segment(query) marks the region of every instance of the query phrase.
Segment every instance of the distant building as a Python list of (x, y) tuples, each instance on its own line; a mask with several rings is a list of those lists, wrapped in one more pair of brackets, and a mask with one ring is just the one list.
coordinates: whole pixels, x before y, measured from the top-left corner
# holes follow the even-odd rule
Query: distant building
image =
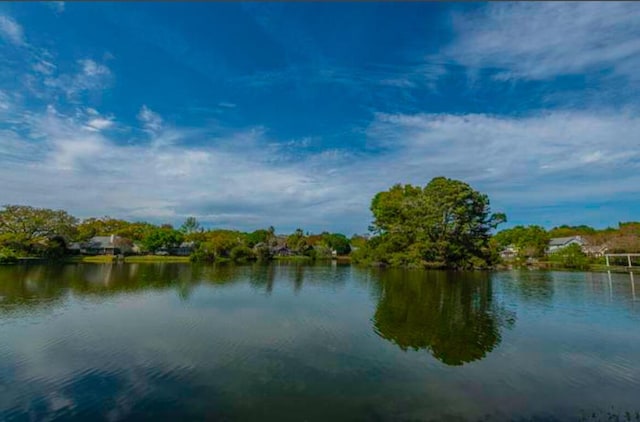
[(584, 253), (590, 256), (596, 257), (600, 257), (604, 256), (607, 252), (609, 248), (607, 244), (603, 244), (601, 245), (583, 245), (582, 249)]
[(510, 260), (516, 258), (518, 253), (518, 248), (514, 245), (510, 245), (506, 247), (500, 252), (501, 259), (505, 260)]
[(272, 251), (273, 255), (278, 256), (294, 256), (295, 252), (290, 249), (286, 246), (277, 246), (279, 247), (275, 247)]
[(567, 237), (552, 238), (549, 243), (548, 248), (548, 252), (552, 253), (569, 246), (573, 244), (578, 244), (581, 248), (585, 246), (586, 243), (581, 236), (570, 236)]
[(114, 235), (108, 236), (96, 236), (85, 242), (80, 243), (80, 253), (87, 255), (115, 255), (131, 253), (132, 251), (132, 244), (130, 240)]
[(190, 241), (192, 242), (182, 242), (178, 247), (172, 248), (170, 249), (171, 254), (178, 256), (189, 256), (194, 251), (195, 247), (195, 242)]

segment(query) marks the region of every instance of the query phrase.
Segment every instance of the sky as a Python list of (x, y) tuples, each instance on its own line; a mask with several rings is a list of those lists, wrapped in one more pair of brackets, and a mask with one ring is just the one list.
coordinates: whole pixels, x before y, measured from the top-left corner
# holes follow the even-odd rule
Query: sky
[(640, 6), (633, 2), (509, 3), (174, 3), (4, 2), (0, 4), (0, 203), (64, 209), (78, 217), (105, 216), (179, 225), (187, 216), (194, 216), (207, 227), (251, 230), (272, 225), (280, 232), (330, 230), (349, 234), (366, 232), (372, 220), (369, 205), (374, 194), (400, 182), (424, 186), (436, 175), (459, 179), (489, 196), (493, 211), (507, 213), (507, 227), (519, 224), (616, 226), (619, 221), (640, 220)]

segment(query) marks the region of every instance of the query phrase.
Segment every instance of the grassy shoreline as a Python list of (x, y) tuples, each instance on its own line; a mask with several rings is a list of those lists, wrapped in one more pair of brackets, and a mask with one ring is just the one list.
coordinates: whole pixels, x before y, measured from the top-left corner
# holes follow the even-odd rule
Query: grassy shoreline
[[(3, 265), (27, 264), (32, 263), (36, 264), (63, 263), (83, 263), (108, 264), (121, 262), (128, 263), (191, 263), (190, 257), (186, 256), (165, 256), (147, 255), (129, 256), (119, 259), (115, 256), (109, 255), (98, 255), (94, 256), (71, 256), (56, 260), (52, 260), (36, 257), (22, 257), (13, 262), (1, 263)], [(555, 271), (615, 272), (617, 273), (635, 271), (640, 273), (640, 267), (616, 266), (607, 266), (603, 264), (590, 264), (584, 268), (573, 268), (557, 266), (550, 262), (542, 261), (532, 265), (503, 263), (487, 271), (506, 271), (524, 269)], [(344, 264), (352, 263), (350, 256), (342, 256), (332, 259), (318, 259), (314, 260), (310, 257), (306, 256), (275, 256), (272, 261), (277, 262), (307, 263), (320, 262), (329, 262), (333, 261)], [(221, 258), (215, 263), (234, 263), (231, 259), (225, 258)]]

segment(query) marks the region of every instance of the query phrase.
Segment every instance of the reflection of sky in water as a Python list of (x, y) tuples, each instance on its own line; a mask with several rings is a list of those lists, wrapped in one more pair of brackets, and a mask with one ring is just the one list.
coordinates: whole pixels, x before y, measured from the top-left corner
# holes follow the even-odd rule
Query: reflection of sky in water
[[(164, 415), (186, 418), (223, 417), (246, 419), (394, 419), (459, 416), (475, 419), (487, 414), (495, 415), (579, 417), (582, 411), (639, 411), (636, 401), (640, 388), (640, 312), (627, 274), (594, 274), (559, 272), (504, 272), (485, 275), (368, 270), (349, 267), (278, 265), (263, 267), (202, 267), (187, 265), (75, 265), (56, 267), (0, 267), (0, 419), (29, 414), (37, 418), (56, 415), (90, 418), (100, 415), (108, 419)], [(433, 350), (451, 350), (467, 358), (460, 366), (446, 366), (447, 356), (432, 357)], [(477, 327), (462, 337), (453, 335), (468, 326)], [(482, 356), (466, 351), (484, 348)], [(462, 351), (455, 342), (468, 342)], [(402, 341), (410, 342), (403, 352)]]

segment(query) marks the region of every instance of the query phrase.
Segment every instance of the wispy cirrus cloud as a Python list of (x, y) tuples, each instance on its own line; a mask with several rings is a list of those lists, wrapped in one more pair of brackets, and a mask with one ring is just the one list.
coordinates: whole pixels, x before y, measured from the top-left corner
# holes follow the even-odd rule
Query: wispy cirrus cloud
[(63, 1), (47, 1), (45, 4), (58, 14), (64, 12), (65, 8), (65, 2)]
[(7, 41), (15, 45), (21, 46), (26, 44), (25, 40), (24, 33), (22, 26), (16, 22), (13, 18), (5, 15), (0, 15), (0, 36)]
[(453, 25), (456, 35), (455, 41), (444, 49), (443, 56), (471, 68), (493, 68), (504, 71), (498, 74), (500, 78), (548, 79), (558, 75), (581, 74), (592, 72), (608, 72), (636, 79), (636, 70), (640, 64), (640, 6), (633, 2), (555, 2), (533, 3), (529, 2), (507, 3), (489, 3), (477, 11), (454, 14)]
[(138, 120), (142, 123), (144, 128), (149, 132), (153, 133), (157, 133), (162, 127), (163, 121), (160, 115), (150, 109), (145, 105), (143, 105), (140, 110), (137, 116)]
[(76, 61), (76, 69), (74, 73), (67, 73), (46, 77), (44, 80), (45, 87), (64, 93), (67, 98), (71, 99), (84, 92), (104, 90), (110, 84), (113, 76), (111, 71), (107, 65), (88, 58), (84, 58)]

